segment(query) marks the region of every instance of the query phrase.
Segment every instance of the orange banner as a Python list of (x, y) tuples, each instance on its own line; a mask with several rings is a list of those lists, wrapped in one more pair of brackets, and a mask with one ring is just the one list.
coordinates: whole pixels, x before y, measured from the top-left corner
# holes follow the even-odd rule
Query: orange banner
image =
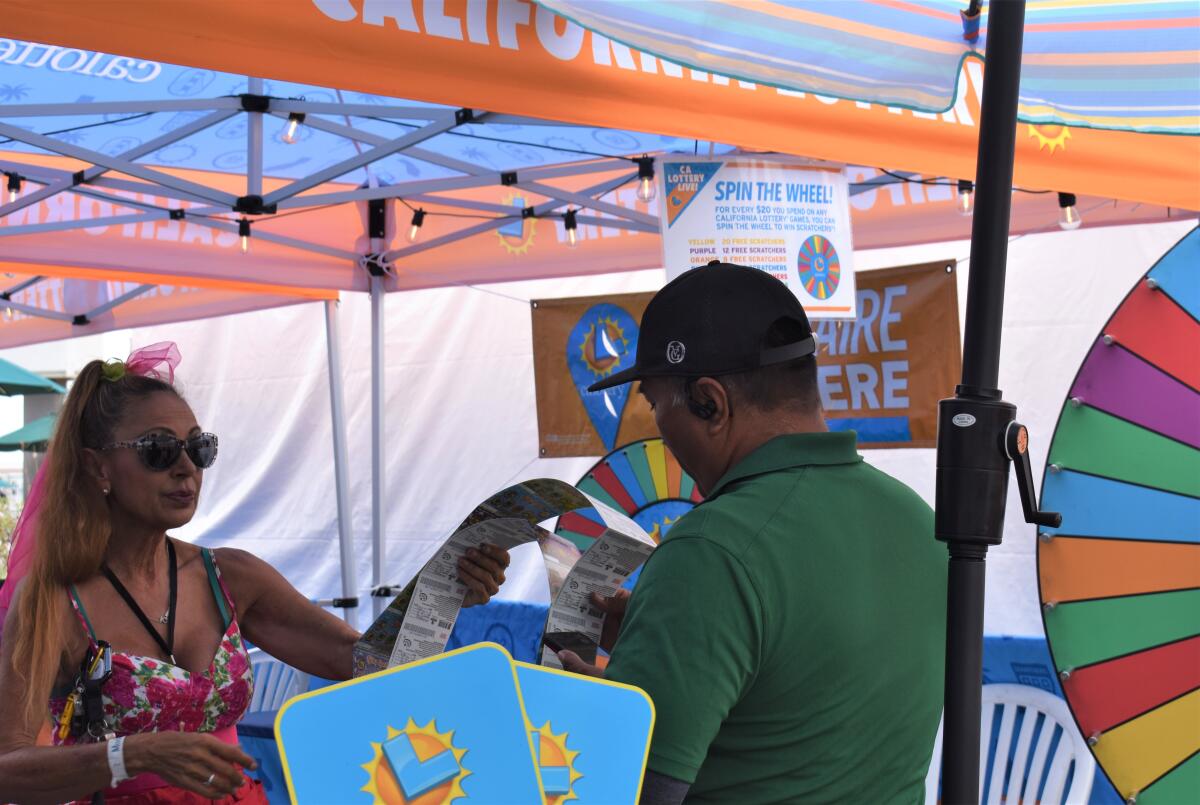
[[(818, 383), (827, 422), (831, 430), (856, 430), (863, 448), (930, 448), (936, 446), (937, 400), (952, 395), (961, 370), (957, 291), (954, 260), (857, 273), (858, 318), (847, 321), (822, 320), (813, 323), (818, 340)], [(586, 392), (587, 386), (633, 365), (641, 319), (653, 292), (532, 301), (532, 325), (540, 457), (605, 455), (618, 445), (658, 436), (653, 414), (634, 383), (596, 392)]]
[(532, 301), (535, 383), (541, 457), (592, 456), (608, 454), (616, 445), (659, 436), (650, 407), (632, 383), (598, 392), (586, 392), (588, 385), (633, 365), (640, 321), (653, 292)]
[(857, 273), (858, 318), (850, 322), (825, 320), (813, 323), (818, 339), (818, 383), (827, 423), (831, 430), (856, 430), (861, 448), (931, 448), (936, 446), (937, 401), (952, 396), (961, 373), (961, 359), (955, 261), (947, 260)]
[[(958, 178), (974, 177), (983, 67), (968, 59), (955, 108), (937, 116), (753, 85), (674, 65), (619, 45), (522, 0), (214, 0), (188, 3), (98, 2), (91, 0), (4, 0), (0, 28), (4, 36), (230, 72), (582, 124), (733, 143), (744, 147)], [(1021, 124), (1013, 180), (1022, 187), (1130, 200), (1172, 207), (1200, 209), (1200, 138)]]

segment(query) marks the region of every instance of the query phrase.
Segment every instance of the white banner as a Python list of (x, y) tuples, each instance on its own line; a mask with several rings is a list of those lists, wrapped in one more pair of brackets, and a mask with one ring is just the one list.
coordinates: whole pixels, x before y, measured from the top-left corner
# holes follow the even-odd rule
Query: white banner
[(714, 159), (680, 156), (663, 157), (659, 173), (664, 261), (670, 280), (690, 269), (716, 260), (759, 268), (787, 283), (812, 319), (852, 319), (856, 316), (854, 271), (847, 178), (841, 169), (817, 166), (802, 159), (754, 155)]

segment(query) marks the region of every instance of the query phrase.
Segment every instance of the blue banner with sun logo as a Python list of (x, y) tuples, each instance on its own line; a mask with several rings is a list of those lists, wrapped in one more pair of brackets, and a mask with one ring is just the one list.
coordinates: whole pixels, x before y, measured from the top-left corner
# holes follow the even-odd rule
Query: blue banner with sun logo
[(589, 386), (635, 364), (640, 319), (652, 293), (571, 299), (535, 300), (532, 310), (540, 444), (541, 457), (603, 455), (622, 443), (657, 435), (649, 405), (636, 393), (636, 383), (593, 392), (586, 391)]

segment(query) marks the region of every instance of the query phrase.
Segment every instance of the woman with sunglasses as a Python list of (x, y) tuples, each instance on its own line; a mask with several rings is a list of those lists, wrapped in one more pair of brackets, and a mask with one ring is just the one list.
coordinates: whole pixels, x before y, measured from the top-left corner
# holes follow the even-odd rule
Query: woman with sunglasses
[[(350, 678), (352, 647), (360, 635), (343, 621), (309, 602), (269, 565), (237, 548), (203, 549), (167, 536), (195, 514), (204, 471), (217, 459), (218, 438), (201, 430), (192, 411), (172, 385), (178, 352), (172, 343), (139, 350), (125, 362), (90, 362), (74, 382), (58, 420), (41, 488), (32, 493), (25, 510), (37, 510), (32, 563), (8, 614), (0, 648), (0, 802), (89, 800), (100, 791), (109, 805), (206, 801), (266, 803), (261, 785), (242, 773), (255, 762), (237, 746), (236, 725), (250, 703), (252, 680), (246, 640), (300, 670), (329, 679)], [(486, 602), (502, 583), (509, 556), (502, 549), (489, 547), (459, 567), (470, 605)], [(37, 746), (49, 703), (51, 746)]]

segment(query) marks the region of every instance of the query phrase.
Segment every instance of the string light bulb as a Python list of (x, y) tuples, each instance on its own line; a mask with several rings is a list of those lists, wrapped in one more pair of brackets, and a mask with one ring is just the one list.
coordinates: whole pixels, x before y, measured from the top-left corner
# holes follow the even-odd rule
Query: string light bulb
[(238, 223), (238, 233), (240, 237), (240, 247), (243, 254), (248, 253), (251, 234), (251, 223), (247, 218), (241, 218)]
[(304, 122), (306, 117), (305, 113), (297, 112), (289, 113), (287, 126), (284, 134), (282, 138), (285, 143), (289, 144), (293, 144), (299, 140), (298, 134), (299, 128)]
[(5, 311), (5, 317), (8, 321), (12, 321), (14, 318), (14, 309), (10, 306), (6, 306)]
[(578, 243), (576, 211), (569, 208), (564, 214), (564, 225), (568, 240), (568, 247), (575, 248)]
[(959, 214), (964, 217), (971, 216), (973, 211), (973, 206), (974, 184), (969, 180), (960, 179), (957, 183), (957, 209)]
[(19, 174), (13, 173), (6, 173), (7, 178), (6, 187), (8, 195), (8, 202), (12, 203), (16, 201), (22, 188), (22, 178)]
[(638, 166), (638, 183), (637, 198), (645, 203), (651, 202), (656, 196), (657, 186), (655, 180), (654, 158), (645, 156), (636, 159)]
[(415, 209), (411, 221), (411, 226), (408, 237), (410, 243), (415, 242), (418, 238), (420, 230), (423, 225), (426, 216), (426, 212), (422, 209)]
[(1082, 223), (1082, 219), (1076, 207), (1076, 195), (1069, 193), (1060, 193), (1058, 195), (1058, 202), (1060, 209), (1058, 224), (1061, 229), (1067, 231), (1078, 229)]

